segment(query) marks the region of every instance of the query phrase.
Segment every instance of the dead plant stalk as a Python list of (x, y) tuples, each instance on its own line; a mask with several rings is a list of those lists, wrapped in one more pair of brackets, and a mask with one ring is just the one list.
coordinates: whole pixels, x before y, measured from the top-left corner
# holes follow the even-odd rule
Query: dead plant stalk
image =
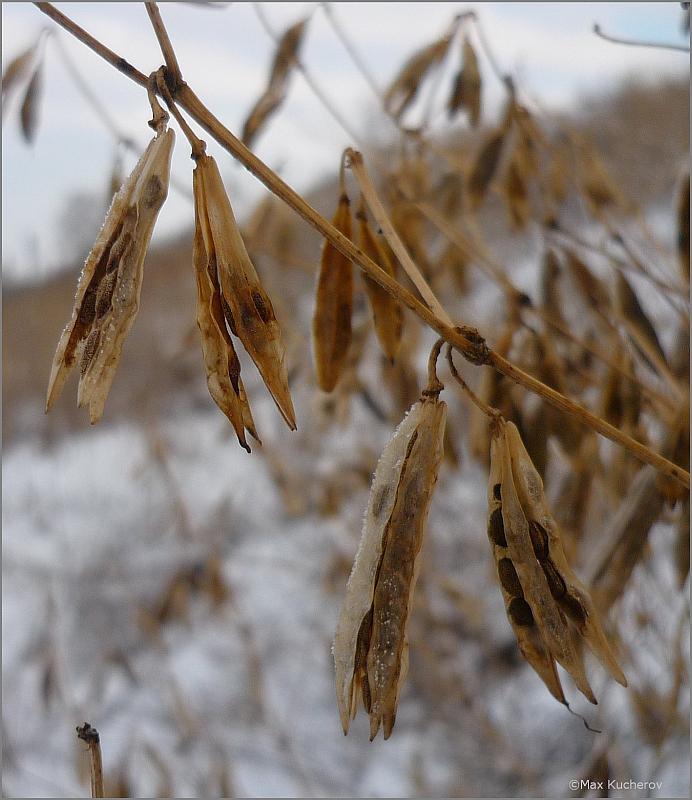
[[(688, 472), (616, 428), (578, 404), (529, 375), (498, 354), (486, 349), (481, 359), (476, 345), (432, 311), (384, 271), (315, 210), (225, 127), (205, 106), (190, 87), (181, 79), (170, 88), (174, 101), (183, 109), (226, 150), (239, 161), (273, 193), (289, 206), (370, 277), (472, 362), (489, 365), (560, 410), (576, 418), (595, 431), (625, 448), (639, 459), (690, 488), (690, 477)], [(86, 45), (115, 68), (146, 89), (149, 78), (79, 26), (50, 3), (36, 3), (37, 8)], [(155, 29), (160, 42), (164, 42), (164, 58), (171, 56), (172, 48), (159, 15)]]

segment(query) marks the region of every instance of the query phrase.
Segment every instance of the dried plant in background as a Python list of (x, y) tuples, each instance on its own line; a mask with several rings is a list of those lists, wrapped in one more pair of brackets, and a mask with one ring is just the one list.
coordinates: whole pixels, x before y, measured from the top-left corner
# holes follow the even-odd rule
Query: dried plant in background
[(275, 113), (283, 102), (287, 93), (291, 71), (295, 64), (295, 60), (300, 49), (308, 19), (304, 19), (289, 27), (281, 38), (273, 62), (267, 87), (256, 103), (243, 125), (242, 140), (248, 147), (252, 145), (255, 139), (271, 115)]

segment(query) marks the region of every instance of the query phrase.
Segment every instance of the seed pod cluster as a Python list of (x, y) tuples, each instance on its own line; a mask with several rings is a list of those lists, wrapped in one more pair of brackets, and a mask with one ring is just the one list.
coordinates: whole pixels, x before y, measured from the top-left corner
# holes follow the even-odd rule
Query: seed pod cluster
[(356, 714), (359, 693), (370, 719), (370, 740), (374, 738), (382, 724), (385, 739), (390, 736), (395, 720), (400, 691), (408, 669), (407, 627), (420, 563), (420, 556), (428, 511), (442, 457), (447, 405), (438, 399), (435, 393), (425, 394), (413, 405), (383, 452), (374, 474), (361, 540), (347, 587), (334, 642), (337, 701), (344, 734), (348, 732), (350, 721)]
[(78, 406), (88, 406), (92, 425), (101, 418), (104, 406), (120, 357), (125, 338), (135, 320), (139, 305), (144, 259), (158, 213), (167, 195), (174, 135), (171, 130), (160, 131), (152, 140), (130, 175), (114, 198), (103, 226), (89, 255), (80, 276), (71, 319), (62, 334), (53, 360), (47, 395), (46, 411), (50, 410), (59, 395), (72, 368), (79, 362), (81, 375), (78, 390)]
[[(197, 224), (194, 259), (198, 283), (198, 322), (202, 335), (208, 384), (213, 398), (231, 421), (241, 444), (245, 447), (243, 427), (255, 436), (251, 415), (239, 375), (240, 369), (228, 332), (237, 337), (255, 364), (266, 386), (288, 426), (295, 430), (295, 415), (288, 385), (284, 348), (280, 329), (270, 300), (249, 257), (237, 224), (215, 160), (208, 155), (199, 155), (194, 172), (194, 194)], [(205, 268), (209, 278), (203, 276)]]
[(560, 663), (573, 678), (580, 691), (592, 702), (596, 702), (587, 678), (577, 639), (583, 639), (615, 680), (626, 686), (626, 680), (605, 637), (597, 612), (586, 589), (568, 565), (557, 526), (547, 506), (541, 479), (525, 449), (515, 425), (500, 418), (493, 422), (490, 475), (488, 489), (488, 536), (492, 545), (507, 614), (525, 658), (559, 702), (566, 702), (554, 662)]
[[(317, 282), (315, 308), (312, 326), (313, 350), (317, 382), (322, 390), (328, 392), (333, 390), (344, 368), (351, 340), (351, 320), (353, 308), (353, 268), (351, 262), (329, 242), (325, 240)], [(351, 239), (351, 212), (349, 197), (342, 191), (332, 223), (343, 236)]]

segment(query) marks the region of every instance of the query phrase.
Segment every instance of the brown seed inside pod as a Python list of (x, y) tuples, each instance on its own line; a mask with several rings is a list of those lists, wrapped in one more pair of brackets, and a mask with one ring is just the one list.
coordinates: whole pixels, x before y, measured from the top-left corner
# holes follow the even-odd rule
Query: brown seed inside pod
[(496, 483), (493, 487), (493, 495), (495, 500), (500, 501), (501, 501), (501, 485), (500, 483)]
[(507, 612), (513, 622), (520, 626), (530, 626), (534, 624), (534, 618), (530, 607), (524, 599), (515, 597), (511, 599), (507, 607)]
[(564, 581), (558, 572), (555, 566), (551, 560), (548, 559), (542, 564), (543, 570), (546, 576), (550, 591), (554, 598), (559, 599), (564, 597), (566, 593), (566, 586)]
[(487, 531), (489, 539), (495, 544), (502, 547), (506, 547), (507, 543), (504, 530), (504, 525), (502, 515), (501, 508), (497, 508), (492, 511), (489, 518)]
[(509, 558), (502, 558), (497, 562), (498, 575), (501, 583), (506, 592), (512, 596), (520, 599), (524, 597), (524, 593), (515, 568), (512, 562)]
[(534, 552), (539, 562), (543, 562), (548, 559), (549, 551), (549, 541), (547, 531), (537, 522), (532, 519), (529, 523), (529, 532)]
[(566, 593), (563, 597), (559, 598), (559, 603), (561, 607), (569, 617), (579, 624), (585, 624), (587, 617), (587, 613), (580, 601), (576, 596)]

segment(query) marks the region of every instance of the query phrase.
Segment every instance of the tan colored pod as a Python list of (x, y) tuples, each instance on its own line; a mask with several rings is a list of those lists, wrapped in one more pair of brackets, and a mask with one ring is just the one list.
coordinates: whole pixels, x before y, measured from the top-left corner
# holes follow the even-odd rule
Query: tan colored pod
[(53, 361), (47, 394), (46, 411), (50, 409), (59, 395), (70, 372), (79, 358), (81, 374), (78, 392), (79, 406), (88, 405), (92, 424), (99, 420), (118, 364), (125, 336), (134, 322), (139, 305), (144, 259), (158, 213), (167, 195), (171, 156), (175, 137), (171, 129), (159, 134), (151, 141), (132, 172), (113, 199), (102, 228), (80, 274), (71, 320), (62, 333)]
[(360, 543), (348, 583), (334, 642), (337, 700), (344, 733), (348, 732), (350, 719), (356, 714), (358, 692), (362, 693), (363, 703), (370, 716), (371, 740), (382, 725), (386, 739), (390, 736), (395, 720), (399, 695), (408, 667), (407, 627), (419, 568), (419, 560), (427, 516), (442, 457), (447, 405), (433, 396), (425, 396), (414, 404), (383, 451), (374, 475)]
[[(330, 392), (334, 389), (344, 369), (352, 336), (351, 321), (353, 306), (353, 268), (351, 262), (329, 242), (324, 242), (317, 281), (315, 307), (312, 325), (312, 340), (317, 382), (322, 391)], [(347, 238), (351, 239), (351, 216), (349, 199), (346, 194), (341, 193), (332, 225)]]
[[(204, 242), (204, 226), (208, 225), (208, 220), (199, 213), (202, 203), (199, 197), (201, 190), (198, 172), (193, 171), (193, 187), (195, 199), (195, 232), (193, 244), (193, 259), (197, 290), (197, 323), (200, 331), (208, 389), (213, 400), (230, 421), (243, 448), (250, 452), (245, 435), (245, 428), (258, 440), (251, 413), (240, 375), (240, 365), (227, 329), (223, 311), (215, 257), (209, 258)], [(207, 239), (211, 236), (207, 230)]]
[(547, 505), (542, 481), (526, 450), (516, 427), (511, 422), (506, 425), (506, 435), (515, 483), (520, 500), (532, 527), (545, 541), (546, 556), (543, 560), (543, 569), (548, 579), (551, 591), (561, 609), (593, 652), (613, 678), (623, 686), (627, 686), (627, 681), (610, 647), (602, 627), (599, 615), (586, 588), (573, 572), (567, 561), (562, 544), (559, 529)]
[(475, 128), (480, 123), (481, 107), (481, 78), (476, 53), (468, 38), (464, 36), (462, 56), (462, 66), (455, 78), (451, 95), (448, 102), (448, 114), (451, 118), (456, 111), (463, 108), (468, 112), (470, 124)]
[(199, 189), (196, 199), (200, 206), (199, 217), (208, 221), (202, 227), (203, 238), (208, 260), (215, 256), (219, 283), (226, 310), (230, 313), (229, 324), (254, 362), (266, 386), (289, 427), (295, 429), (295, 414), (289, 389), (285, 362), (285, 352), (280, 331), (271, 302), (251, 262), (238, 227), (215, 160), (211, 156), (203, 155), (197, 159), (196, 171)]
[[(403, 319), (403, 312), (399, 303), (371, 278), (362, 273), (363, 280), (372, 311), (375, 329), (379, 343), (384, 353), (390, 361), (394, 360), (401, 342)], [(365, 211), (362, 207), (356, 214), (359, 224), (359, 247), (391, 277), (396, 278), (395, 261), (391, 253), (374, 233), (368, 221)]]
[(384, 108), (398, 120), (415, 98), (425, 77), (443, 60), (452, 41), (454, 35), (448, 34), (415, 52), (404, 64), (384, 94)]
[(575, 650), (571, 634), (564, 616), (551, 592), (546, 575), (534, 552), (529, 524), (521, 504), (515, 484), (507, 437), (508, 428), (512, 424), (498, 419), (494, 427), (491, 443), (491, 461), (502, 457), (503, 469), (501, 488), (503, 524), (509, 555), (518, 575), (527, 602), (549, 652), (572, 676), (578, 688), (590, 702), (597, 703), (587, 678), (582, 659)]
[(525, 616), (525, 609), (521, 606), (517, 609), (516, 601), (525, 602), (522, 586), (508, 552), (502, 513), (502, 497), (501, 490), (506, 458), (504, 448), (496, 448), (491, 464), (488, 485), (488, 535), (491, 545), (506, 611), (508, 619), (515, 635), (521, 652), (527, 662), (539, 676), (553, 696), (561, 703), (566, 704), (565, 697), (557, 671), (555, 661), (548, 649), (530, 610), (530, 617)]

